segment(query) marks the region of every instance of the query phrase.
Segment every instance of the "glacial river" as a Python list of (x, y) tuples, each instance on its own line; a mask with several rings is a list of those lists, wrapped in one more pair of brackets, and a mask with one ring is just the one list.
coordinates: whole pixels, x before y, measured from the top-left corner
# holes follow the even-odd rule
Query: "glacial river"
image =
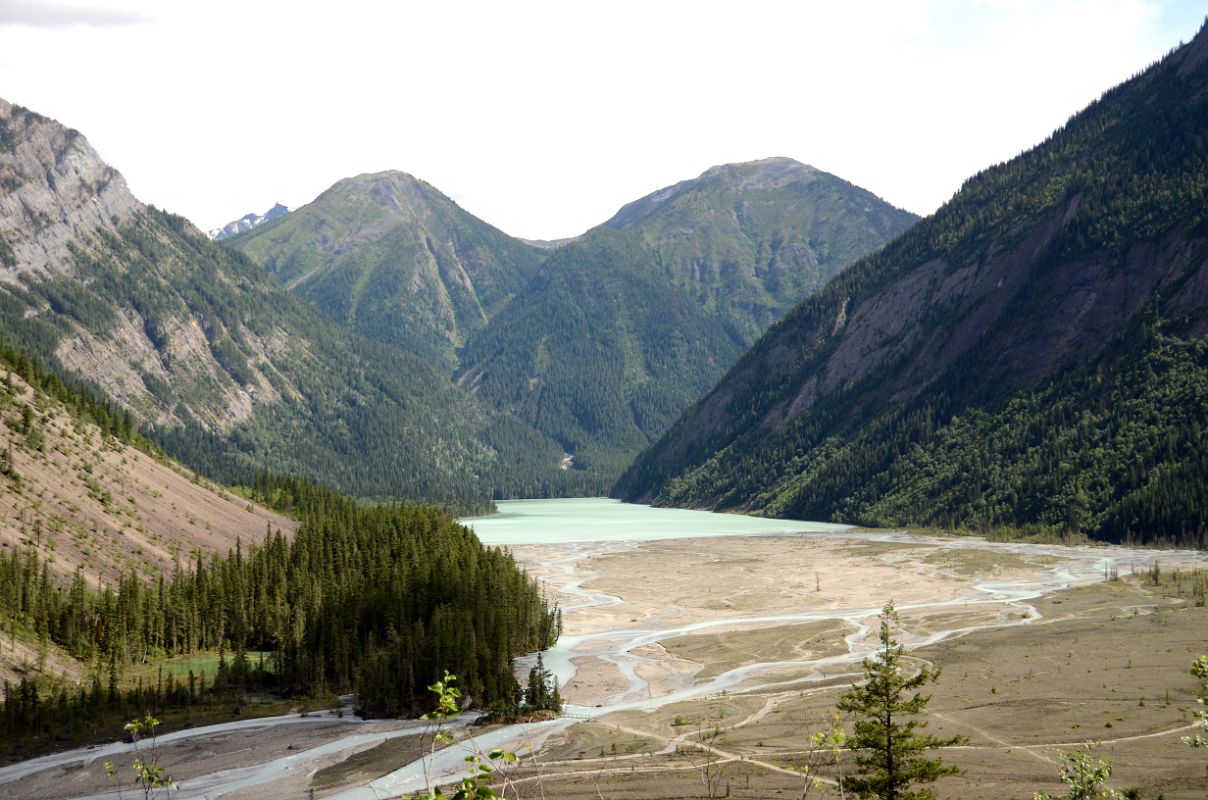
[[(869, 625), (880, 606), (805, 602), (801, 607), (769, 614), (753, 611), (675, 624), (662, 618), (562, 637), (542, 658), (564, 687), (572, 681), (585, 653), (609, 663), (624, 679), (618, 691), (590, 705), (567, 705), (565, 718), (550, 722), (506, 727), (478, 737), (475, 746), (484, 751), (497, 747), (540, 747), (545, 738), (583, 720), (627, 709), (647, 709), (736, 689), (776, 688), (786, 666), (796, 668), (795, 685), (820, 675), (821, 668), (850, 665), (853, 673), (876, 639)], [(496, 515), (465, 520), (485, 544), (522, 548), (531, 555), (525, 566), (556, 585), (569, 630), (577, 614), (597, 613), (626, 599), (583, 586), (596, 576), (587, 566), (592, 558), (634, 550), (643, 542), (727, 536), (786, 537), (786, 548), (795, 542), (823, 540), (841, 546), (866, 546), (870, 543), (933, 544), (936, 540), (905, 533), (854, 531), (843, 526), (635, 506), (599, 498), (500, 502)], [(781, 661), (743, 665), (704, 680), (682, 675), (655, 693), (645, 675), (661, 665), (645, 646), (670, 637), (731, 629), (738, 625), (777, 625), (840, 620), (846, 625), (846, 652), (811, 661)], [(1011, 624), (1027, 624), (1039, 615), (1028, 601), (1060, 588), (1099, 581), (1112, 564), (1149, 563), (1156, 553), (1119, 548), (994, 544), (975, 539), (946, 539), (943, 547), (954, 550), (973, 548), (1042, 558), (1046, 565), (1014, 580), (972, 582), (963, 594), (899, 606), (899, 611), (995, 605), (1012, 607)], [(182, 780), (176, 798), (216, 798), (258, 786), (272, 797), (272, 781), (315, 769), (314, 764), (344, 750), (415, 733), (418, 729), (366, 734), (356, 719), (347, 717), (348, 735), (325, 745), (247, 767)], [(368, 784), (332, 796), (343, 800), (394, 797), (423, 789), (427, 781), (451, 779), (463, 770), (465, 750), (455, 746), (442, 751), (432, 763), (413, 763)], [(130, 746), (116, 744), (100, 749), (72, 751), (0, 769), (0, 788), (42, 770), (97, 769), (102, 760), (121, 756)], [(294, 715), (178, 732), (163, 740), (201, 740), (218, 732), (254, 727), (270, 735), (279, 728), (308, 722)], [(993, 625), (980, 622), (961, 627), (954, 621), (913, 644), (917, 646)], [(1196, 553), (1163, 551), (1162, 563), (1202, 562)], [(117, 794), (87, 795), (108, 798)]]

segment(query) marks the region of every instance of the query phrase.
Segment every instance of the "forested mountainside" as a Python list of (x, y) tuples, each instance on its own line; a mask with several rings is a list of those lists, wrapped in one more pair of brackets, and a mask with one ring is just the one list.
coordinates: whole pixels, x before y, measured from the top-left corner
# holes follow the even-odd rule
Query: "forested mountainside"
[[(359, 691), (362, 713), (373, 715), (415, 714), (431, 702), (426, 687), (450, 669), (478, 704), (514, 703), (518, 687), (511, 668), (513, 657), (551, 644), (558, 627), (537, 586), (504, 551), (483, 547), (472, 533), (435, 508), (411, 504), (367, 505), (301, 480), (259, 474), (246, 486), (222, 490), (168, 459), (134, 430), (129, 415), (36, 363), (28, 354), (0, 343), (0, 623), (5, 633), (0, 646), (0, 753), (35, 751), (54, 737), (106, 736), (151, 708), (170, 713), (229, 714), (251, 691), (298, 697)], [(221, 667), (209, 680), (174, 670), (172, 662), (151, 681), (137, 681), (149, 662), (218, 651)]]
[(630, 234), (600, 228), (553, 252), (525, 296), (500, 313), (461, 353), (465, 370), (458, 379), (462, 386), (478, 397), (541, 430), (573, 454), (575, 468), (595, 476), (602, 493), (613, 478), (723, 372), (742, 351), (720, 321), (650, 268), (648, 251)]
[(913, 214), (893, 207), (867, 191), (828, 173), (787, 158), (770, 158), (753, 162), (714, 166), (698, 177), (667, 187), (623, 207), (605, 226), (634, 233), (649, 250), (652, 263), (721, 322), (733, 338), (745, 348), (793, 306), (825, 285), (838, 271), (892, 239), (919, 219)]
[(64, 594), (79, 599), (86, 590), (119, 583), (125, 576), (167, 574), (192, 554), (224, 554), (244, 542), (260, 541), (270, 529), (291, 535), (298, 522), (214, 485), (169, 460), (136, 431), (129, 415), (36, 363), (28, 354), (0, 343), (0, 541), (4, 554), (0, 564), (0, 614), (6, 634), (0, 646), (0, 680), (17, 681), (20, 675), (66, 676), (77, 681), (87, 673), (88, 665), (51, 641), (52, 607), (65, 605)]
[(795, 302), (810, 294), (850, 261), (876, 248), (909, 225), (914, 217), (837, 178), (786, 158), (714, 167), (700, 177), (669, 187), (624, 207), (611, 221), (556, 249), (527, 289), (468, 341), (461, 353), (460, 383), (498, 409), (521, 418), (561, 443), (579, 468), (599, 477), (601, 491), (693, 401), (712, 385), (754, 337)]
[(877, 247), (910, 224), (914, 217), (835, 177), (785, 158), (718, 167), (624, 207), (611, 221), (581, 237), (541, 248), (508, 236), (467, 213), (427, 183), (397, 171), (342, 180), (310, 204), (228, 243), (279, 276), (293, 291), (348, 328), (422, 356), (500, 412), (532, 424), (567, 452), (566, 491), (604, 492), (625, 465), (698, 396), (769, 323), (851, 261)]
[(1108, 539), (1204, 544), (1208, 494), (1204, 433), (1208, 405), (1208, 35), (1203, 29), (1194, 40), (1094, 102), (1038, 147), (972, 177), (951, 201), (879, 252), (854, 265), (776, 324), (719, 384), (628, 470), (613, 491), (622, 498), (719, 508), (743, 508), (773, 515), (883, 524), (930, 524), (971, 528), (1010, 527), (1079, 532)]
[(386, 172), (343, 179), (307, 205), (229, 242), (277, 276), (285, 285), (345, 327), (416, 354), (450, 374), (456, 367), (456, 350), (525, 287), (543, 261), (546, 253), (499, 231), (465, 211), (429, 184), (401, 172)]
[(244, 256), (213, 243), (183, 219), (142, 205), (131, 195), (120, 175), (102, 162), (80, 134), (27, 110), (0, 102), (0, 332), (8, 341), (85, 380), (130, 413), (169, 449), (193, 467), (222, 480), (241, 478), (262, 467), (305, 474), (356, 494), (440, 498), (550, 492), (562, 485), (561, 447), (522, 422), (483, 407), (422, 358), (350, 333), (295, 297)]
[[(366, 716), (415, 715), (432, 705), (427, 686), (452, 670), (476, 704), (514, 706), (519, 689), (513, 670), (513, 657), (550, 646), (558, 634), (557, 616), (547, 608), (537, 584), (518, 568), (508, 552), (483, 547), (473, 533), (432, 507), (396, 504), (368, 506), (299, 480), (261, 479), (254, 488), (256, 498), (286, 504), (301, 520), (291, 538), (276, 529), (223, 554), (180, 556), (173, 572), (129, 571), (97, 588), (78, 571), (70, 581), (54, 576), (39, 549), (12, 550), (0, 559), (0, 615), (7, 637), (0, 654), (0, 673), (8, 675), (0, 711), (0, 730), (13, 755), (43, 746), (51, 735), (102, 736), (147, 711), (228, 715), (253, 693), (320, 697), (357, 691), (360, 712)], [(127, 672), (169, 656), (219, 652), (218, 672), (208, 680), (161, 669), (155, 681), (131, 681)]]

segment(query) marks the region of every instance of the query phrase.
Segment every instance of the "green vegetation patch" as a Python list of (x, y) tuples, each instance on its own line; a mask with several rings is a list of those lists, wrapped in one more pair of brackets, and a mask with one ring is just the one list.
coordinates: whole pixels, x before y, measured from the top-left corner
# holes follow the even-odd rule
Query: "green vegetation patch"
[[(229, 666), (233, 657), (230, 653), (208, 652), (153, 660), (143, 665), (133, 667), (126, 672), (126, 680), (132, 682), (140, 679), (145, 682), (155, 681), (160, 674), (166, 679), (170, 674), (178, 680), (187, 678), (190, 672), (197, 678), (204, 676), (209, 680), (217, 676), (221, 659)], [(254, 667), (263, 663), (266, 672), (276, 672), (273, 666), (275, 654), (271, 651), (248, 651), (247, 658)]]

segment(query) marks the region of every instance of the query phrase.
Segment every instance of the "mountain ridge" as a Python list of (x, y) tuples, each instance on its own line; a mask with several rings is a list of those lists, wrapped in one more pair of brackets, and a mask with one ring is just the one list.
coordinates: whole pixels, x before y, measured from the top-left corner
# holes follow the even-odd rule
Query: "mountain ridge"
[[(229, 241), (338, 323), (427, 359), (496, 411), (535, 427), (558, 443), (575, 472), (603, 492), (628, 460), (660, 433), (678, 411), (705, 389), (769, 321), (828, 279), (848, 261), (878, 245), (915, 219), (840, 179), (788, 159), (767, 159), (749, 164), (721, 165), (668, 189), (666, 206), (639, 200), (608, 222), (572, 239), (529, 245), (466, 213), (427, 182), (397, 170), (345, 178), (287, 217)], [(615, 354), (572, 340), (578, 335), (613, 343)], [(713, 218), (733, 218), (728, 226), (714, 230)], [(683, 330), (671, 331), (661, 315), (679, 322)], [(618, 275), (643, 291), (619, 286)]]
[(536, 431), (478, 404), (424, 359), (349, 333), (291, 294), (247, 258), (209, 240), (185, 219), (142, 205), (79, 134), (33, 112), (11, 106), (0, 122), (0, 327), (10, 342), (78, 376), (131, 412), (175, 455), (218, 478), (233, 480), (271, 463), (275, 470), (298, 472), (356, 494), (444, 499), (464, 494), (512, 494), (522, 486), (549, 492), (562, 480), (559, 448)]
[(392, 170), (342, 179), (291, 215), (232, 239), (228, 244), (248, 255), (302, 297), (347, 328), (421, 356), (451, 372), (456, 362), (456, 349), (530, 279), (545, 256), (544, 251), (520, 242), (461, 209), (456, 203), (428, 183), (404, 172)]
[(246, 214), (238, 219), (228, 223), (223, 227), (210, 230), (206, 233), (210, 239), (217, 241), (223, 241), (241, 233), (245, 233), (265, 223), (286, 215), (290, 210), (281, 203), (277, 203), (263, 214), (251, 213)]
[[(757, 334), (795, 302), (815, 290), (852, 259), (878, 246), (915, 219), (845, 181), (787, 158), (712, 167), (704, 173), (626, 205), (609, 221), (552, 251), (527, 291), (471, 338), (461, 352), (459, 381), (502, 412), (522, 418), (562, 444), (579, 468), (596, 468), (602, 478), (616, 474), (643, 448), (657, 438), (683, 409), (711, 385)], [(588, 342), (607, 342), (612, 352), (594, 351)]]
[[(1092, 103), (1035, 149), (972, 176), (952, 200), (883, 249), (855, 264), (773, 327), (728, 375), (623, 476), (613, 491), (623, 498), (882, 524), (1006, 525), (1078, 530), (1109, 538), (1162, 535), (1111, 516), (1139, 493), (1156, 491), (1140, 477), (1131, 483), (1108, 476), (1071, 450), (1069, 484), (1082, 485), (1082, 494), (1062, 487), (1046, 464), (1023, 465), (1014, 449), (981, 452), (983, 465), (942, 485), (919, 472), (926, 458), (937, 469), (931, 446), (960, 438), (962, 463), (976, 463), (977, 441), (952, 433), (969, 414), (1021, 426), (1020, 408), (1032, 408), (1053, 381), (1064, 387), (1049, 401), (1071, 409), (1092, 402), (1088, 418), (1124, 437), (1119, 421), (1099, 414), (1092, 387), (1077, 376), (1100, 370), (1103, 393), (1129, 403), (1166, 403), (1137, 379), (1133, 365), (1173, 356), (1180, 379), (1198, 386), (1198, 357), (1177, 342), (1195, 343), (1208, 331), (1204, 182), (1207, 158), (1198, 132), (1208, 117), (1203, 30), (1194, 41)], [(1047, 418), (1035, 427), (1066, 443), (1091, 441), (1065, 422)], [(1175, 466), (1134, 436), (1127, 446), (1159, 472)], [(1007, 491), (1001, 475), (1014, 471), (1020, 484), (1038, 486), (1034, 503)], [(984, 489), (958, 501), (951, 497), (976, 475)], [(1050, 441), (1032, 443), (1053, 465), (1063, 462)], [(993, 429), (987, 421), (977, 431), (989, 442)], [(987, 509), (974, 497), (998, 497)], [(1147, 327), (1139, 322), (1144, 313), (1159, 321)], [(887, 498), (913, 496), (906, 504)]]

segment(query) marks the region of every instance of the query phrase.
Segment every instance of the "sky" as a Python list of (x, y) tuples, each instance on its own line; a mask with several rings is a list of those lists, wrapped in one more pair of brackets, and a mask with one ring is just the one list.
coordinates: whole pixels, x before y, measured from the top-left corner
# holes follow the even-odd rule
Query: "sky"
[(465, 209), (514, 236), (550, 239), (576, 235), (605, 220), (626, 203), (719, 164), (785, 155), (837, 175), (915, 213), (929, 214), (950, 197), (967, 177), (1042, 140), (1083, 106), (1196, 34), (1208, 10), (1207, 4), (1180, 0), (1065, 0), (671, 1), (344, 0), (340, 3), (266, 0), (0, 0), (0, 96), (79, 130), (143, 201), (187, 217), (204, 230), (281, 203), (303, 206), (341, 178), (391, 168), (429, 181)]

